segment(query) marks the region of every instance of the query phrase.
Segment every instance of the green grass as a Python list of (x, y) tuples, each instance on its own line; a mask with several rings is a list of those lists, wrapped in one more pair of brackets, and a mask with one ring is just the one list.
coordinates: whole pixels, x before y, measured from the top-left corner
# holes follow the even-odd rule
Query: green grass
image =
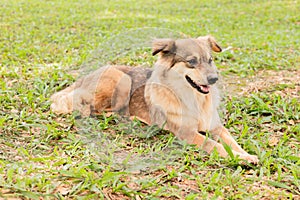
[[(24, 1), (1, 0), (0, 5), (0, 191), (0, 198), (41, 199), (264, 199), (300, 199), (300, 193), (300, 141), (299, 69), (300, 53), (299, 46), (300, 32), (299, 3), (295, 1), (159, 1), (40, 1), (36, 0)], [(220, 158), (216, 152), (210, 155), (194, 147), (177, 140), (173, 135), (156, 127), (147, 127), (137, 121), (131, 122), (120, 116), (105, 117), (104, 115), (86, 119), (79, 119), (76, 114), (60, 116), (51, 113), (49, 97), (55, 92), (69, 85), (76, 79), (73, 75), (81, 71), (94, 69), (99, 64), (112, 63), (136, 65), (152, 65), (155, 59), (150, 55), (149, 40), (154, 37), (195, 37), (207, 34), (213, 35), (224, 48), (231, 46), (230, 50), (215, 56), (217, 64), (225, 78), (223, 83), (233, 86), (233, 90), (229, 92), (224, 91), (224, 106), (227, 111), (221, 110), (225, 126), (229, 129), (240, 144), (249, 152), (258, 155), (261, 161), (258, 166), (250, 165), (241, 165), (237, 158)], [(253, 89), (248, 86), (254, 83), (257, 88)], [(266, 81), (255, 84), (261, 78)], [(266, 70), (271, 73), (264, 76)]]

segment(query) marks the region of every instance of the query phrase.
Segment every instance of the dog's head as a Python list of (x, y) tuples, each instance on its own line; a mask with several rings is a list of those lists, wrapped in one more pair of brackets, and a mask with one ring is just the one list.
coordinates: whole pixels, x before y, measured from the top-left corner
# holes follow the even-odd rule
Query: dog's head
[(198, 37), (197, 39), (181, 39), (177, 40), (167, 39), (157, 39), (153, 43), (152, 55), (160, 54), (158, 62), (163, 62), (165, 67), (166, 64), (171, 75), (176, 71), (176, 76), (180, 76), (185, 80), (188, 85), (197, 90), (201, 93), (205, 94), (209, 94), (210, 85), (214, 84), (218, 79), (217, 70), (214, 64), (212, 56), (212, 51), (217, 52), (221, 52), (222, 50), (220, 46), (216, 42), (214, 38), (210, 36), (206, 36), (202, 37)]

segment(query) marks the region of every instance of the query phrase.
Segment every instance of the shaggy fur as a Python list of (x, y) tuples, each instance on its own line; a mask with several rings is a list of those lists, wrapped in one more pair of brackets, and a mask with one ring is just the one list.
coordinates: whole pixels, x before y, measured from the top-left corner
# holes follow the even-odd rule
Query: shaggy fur
[[(159, 54), (158, 59), (154, 66), (153, 70), (139, 67), (119, 66), (109, 66), (103, 67), (79, 80), (69, 87), (55, 94), (51, 97), (52, 103), (51, 107), (52, 111), (58, 114), (69, 113), (75, 110), (79, 110), (84, 116), (88, 116), (92, 113), (101, 113), (102, 111), (117, 112), (129, 116), (133, 116), (150, 125), (156, 124), (172, 132), (179, 138), (197, 146), (209, 153), (215, 148), (221, 156), (226, 157), (228, 154), (219, 140), (231, 146), (233, 154), (249, 162), (254, 163), (258, 162), (257, 156), (249, 154), (242, 149), (223, 126), (220, 120), (217, 109), (219, 104), (219, 93), (215, 84), (218, 79), (217, 69), (213, 62), (212, 55), (212, 51), (217, 52), (223, 51), (212, 36), (205, 36), (194, 39), (181, 39), (177, 40), (167, 39), (159, 39), (154, 41), (152, 51), (153, 55)], [(208, 130), (212, 135), (212, 139), (206, 137), (205, 134)]]

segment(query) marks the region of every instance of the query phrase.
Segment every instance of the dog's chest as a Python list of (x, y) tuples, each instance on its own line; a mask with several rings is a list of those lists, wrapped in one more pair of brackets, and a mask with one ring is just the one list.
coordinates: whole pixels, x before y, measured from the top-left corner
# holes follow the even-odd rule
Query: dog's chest
[(213, 112), (213, 106), (212, 99), (211, 95), (194, 94), (194, 95), (189, 98), (187, 98), (186, 102), (186, 106), (188, 110), (187, 112), (189, 116), (197, 120), (197, 126), (199, 131), (206, 131), (210, 129), (212, 121)]

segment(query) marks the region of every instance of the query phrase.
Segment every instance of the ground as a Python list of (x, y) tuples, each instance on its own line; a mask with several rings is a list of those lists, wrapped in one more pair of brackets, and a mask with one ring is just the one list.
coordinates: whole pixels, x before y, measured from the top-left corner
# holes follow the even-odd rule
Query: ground
[[(179, 0), (167, 1), (57, 1), (19, 0), (15, 1), (3, 0), (0, 4), (0, 181), (0, 198), (5, 199), (300, 199), (300, 151), (300, 125), (299, 63), (300, 59), (299, 40), (300, 36), (299, 1), (183, 1)], [(220, 158), (216, 152), (210, 155), (177, 139), (170, 133), (117, 115), (109, 116), (105, 114), (88, 118), (80, 118), (77, 113), (66, 115), (56, 115), (50, 111), (49, 96), (73, 83), (79, 76), (105, 64), (120, 64), (152, 66), (156, 58), (151, 56), (150, 42), (155, 37), (195, 37), (208, 34), (213, 35), (225, 51), (220, 54), (214, 54), (215, 61), (223, 78), (219, 84), (223, 98), (220, 112), (225, 125), (237, 140), (248, 152), (258, 155), (261, 162), (257, 165), (247, 164), (234, 157)]]

